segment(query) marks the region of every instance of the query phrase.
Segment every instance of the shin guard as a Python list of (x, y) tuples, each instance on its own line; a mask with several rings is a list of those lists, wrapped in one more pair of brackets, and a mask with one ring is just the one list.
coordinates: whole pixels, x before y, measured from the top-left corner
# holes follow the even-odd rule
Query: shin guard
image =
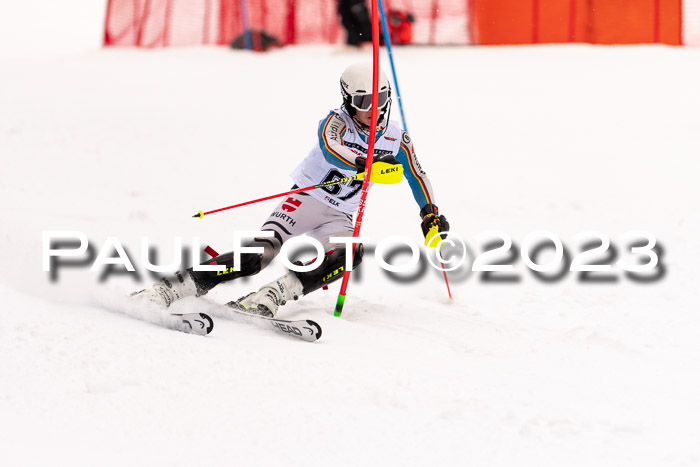
[[(305, 272), (295, 272), (303, 287), (303, 294), (306, 295), (341, 278), (345, 270), (346, 260), (346, 248), (338, 248), (338, 249), (327, 252), (321, 265), (317, 268), (311, 271)], [(353, 270), (361, 263), (364, 251), (362, 244), (356, 244), (353, 260)]]
[(241, 277), (257, 274), (262, 268), (262, 255), (255, 253), (241, 253), (241, 259), (240, 270), (234, 270), (234, 265), (233, 252), (229, 252), (218, 256), (201, 264), (208, 265), (222, 265), (226, 268), (222, 271), (195, 271), (192, 267), (188, 270), (197, 287), (197, 296), (204, 295), (214, 287), (220, 283), (235, 279)]

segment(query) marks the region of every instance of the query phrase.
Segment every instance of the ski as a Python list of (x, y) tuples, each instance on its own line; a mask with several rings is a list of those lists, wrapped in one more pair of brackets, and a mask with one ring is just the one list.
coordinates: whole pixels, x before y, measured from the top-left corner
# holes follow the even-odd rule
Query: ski
[(186, 314), (172, 314), (169, 316), (178, 317), (181, 321), (177, 327), (177, 330), (187, 333), (195, 334), (203, 336), (209, 334), (213, 330), (214, 324), (213, 319), (208, 315), (204, 313), (190, 313)]
[[(160, 302), (170, 304), (173, 298), (164, 292), (165, 286), (161, 286), (153, 291), (153, 289), (146, 289), (131, 293), (129, 297), (130, 303), (136, 307), (128, 307), (120, 311), (135, 318), (171, 329), (191, 334), (202, 335), (208, 335), (213, 330), (214, 324), (213, 319), (208, 315), (204, 313), (168, 313), (164, 311), (158, 311), (154, 310), (154, 306), (163, 309)], [(156, 291), (159, 295), (154, 295)]]
[(224, 306), (222, 316), (226, 318), (241, 321), (238, 317), (242, 318), (245, 321), (277, 332), (283, 334), (308, 342), (314, 342), (320, 339), (322, 332), (321, 326), (317, 323), (311, 320), (306, 319), (302, 320), (282, 320), (249, 313), (229, 306)]

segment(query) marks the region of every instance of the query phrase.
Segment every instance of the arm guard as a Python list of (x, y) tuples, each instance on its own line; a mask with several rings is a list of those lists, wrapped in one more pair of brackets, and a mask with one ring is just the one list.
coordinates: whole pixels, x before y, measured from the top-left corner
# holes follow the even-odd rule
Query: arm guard
[(410, 186), (416, 203), (421, 207), (434, 203), (434, 197), (432, 187), (427, 175), (422, 169), (417, 159), (411, 139), (406, 132), (402, 132), (400, 148), (396, 159), (404, 166), (404, 175)]

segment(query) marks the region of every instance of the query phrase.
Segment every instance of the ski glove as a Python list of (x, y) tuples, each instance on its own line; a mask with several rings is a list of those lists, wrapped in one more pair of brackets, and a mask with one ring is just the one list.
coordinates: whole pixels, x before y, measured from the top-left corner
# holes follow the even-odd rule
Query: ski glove
[(366, 161), (366, 157), (364, 156), (357, 156), (355, 160), (356, 169), (358, 174), (360, 173), (364, 173), (365, 169)]
[[(403, 166), (400, 162), (396, 160), (394, 156), (390, 154), (385, 154), (383, 155), (375, 155), (373, 159), (371, 176), (371, 181), (375, 183), (386, 184), (394, 184), (400, 182), (403, 177)], [(358, 173), (363, 173), (365, 168), (366, 161), (366, 157), (360, 156), (355, 159), (355, 163)]]
[(420, 215), (422, 219), (421, 228), (425, 237), (425, 246), (434, 247), (439, 243), (440, 239), (446, 239), (447, 234), (436, 235), (440, 232), (445, 232), (449, 231), (449, 224), (444, 215), (440, 215), (437, 206), (432, 204), (427, 204), (420, 210)]

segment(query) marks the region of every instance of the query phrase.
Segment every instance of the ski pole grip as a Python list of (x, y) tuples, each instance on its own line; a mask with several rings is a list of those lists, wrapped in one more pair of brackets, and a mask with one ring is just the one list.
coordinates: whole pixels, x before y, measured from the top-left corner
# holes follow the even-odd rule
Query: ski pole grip
[(440, 229), (439, 225), (435, 225), (431, 227), (425, 237), (425, 246), (432, 248), (436, 248), (442, 238), (439, 234)]

